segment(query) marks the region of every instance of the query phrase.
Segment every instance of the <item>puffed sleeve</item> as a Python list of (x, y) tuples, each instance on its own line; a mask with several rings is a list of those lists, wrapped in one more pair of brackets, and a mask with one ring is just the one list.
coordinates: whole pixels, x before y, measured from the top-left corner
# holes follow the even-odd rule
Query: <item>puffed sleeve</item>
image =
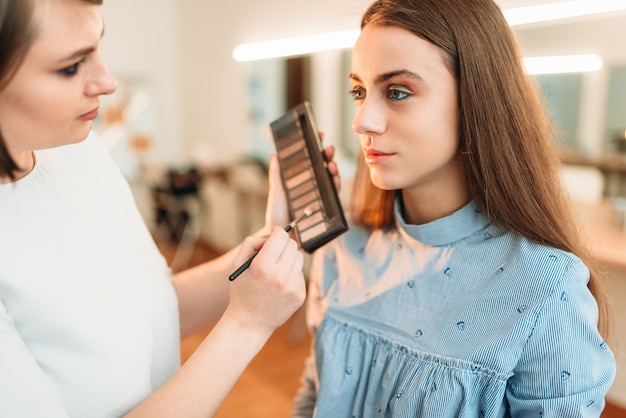
[(303, 374), (301, 378), (301, 385), (296, 395), (293, 408), (292, 417), (299, 418), (312, 417), (314, 413), (319, 383), (315, 358), (315, 341), (316, 333), (323, 319), (326, 309), (324, 302), (324, 288), (323, 283), (325, 278), (336, 278), (336, 270), (335, 263), (330, 262), (331, 258), (329, 254), (332, 245), (328, 245), (315, 252), (313, 255), (310, 269), (306, 309), (307, 315), (307, 323), (311, 337), (311, 350), (309, 355), (305, 362), (305, 366)]
[(32, 356), (14, 325), (13, 320), (0, 299), (0, 392), (2, 400), (0, 402), (0, 417), (33, 417), (64, 418), (69, 416), (55, 393), (53, 386), (47, 379), (37, 363)]
[(568, 267), (558, 285), (545, 302), (532, 333), (528, 339), (521, 358), (507, 387), (507, 397), (512, 417), (526, 417), (530, 416), (581, 418), (599, 417), (605, 405), (605, 396), (614, 379), (616, 367), (613, 354), (597, 330), (598, 312), (596, 301), (588, 289), (589, 271), (580, 260), (573, 260)]

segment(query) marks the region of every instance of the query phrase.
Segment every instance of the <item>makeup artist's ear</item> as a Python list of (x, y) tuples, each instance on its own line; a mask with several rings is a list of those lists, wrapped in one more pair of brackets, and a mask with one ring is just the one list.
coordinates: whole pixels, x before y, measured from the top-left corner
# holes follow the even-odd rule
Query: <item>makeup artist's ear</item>
[(273, 153), (270, 157), (269, 166), (269, 188), (268, 195), (265, 218), (265, 229), (271, 230), (271, 227), (277, 225), (282, 226), (286, 225), (290, 222), (286, 194), (282, 183), (277, 156)]

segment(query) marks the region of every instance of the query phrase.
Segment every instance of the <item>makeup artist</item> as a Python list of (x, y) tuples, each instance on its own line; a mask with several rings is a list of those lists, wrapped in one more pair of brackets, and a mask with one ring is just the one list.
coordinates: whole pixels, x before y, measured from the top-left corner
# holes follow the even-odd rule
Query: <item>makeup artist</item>
[[(211, 417), (248, 364), (272, 334), (302, 303), (306, 294), (302, 271), (303, 259), (295, 241), (281, 228), (290, 221), (275, 158), (270, 161), (270, 185), (265, 228), (222, 257), (173, 276), (154, 243), (136, 207), (129, 188), (103, 144), (91, 133), (92, 121), (98, 114), (99, 96), (114, 93), (118, 82), (108, 71), (97, 47), (104, 32), (99, 0), (0, 0), (0, 417)], [(215, 327), (185, 364), (180, 367), (180, 339), (216, 321)], [(227, 276), (258, 250), (255, 260), (236, 282), (229, 282)], [(328, 168), (339, 182), (335, 163)], [(332, 159), (332, 148), (326, 149), (327, 156)]]

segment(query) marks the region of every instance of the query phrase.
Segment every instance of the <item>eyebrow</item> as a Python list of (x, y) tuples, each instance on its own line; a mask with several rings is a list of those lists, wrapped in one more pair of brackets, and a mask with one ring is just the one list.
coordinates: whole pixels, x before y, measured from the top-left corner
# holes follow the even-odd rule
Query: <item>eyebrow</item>
[[(81, 58), (91, 53), (97, 49), (93, 46), (89, 46), (75, 51), (69, 55), (59, 60), (59, 62), (63, 62), (75, 60), (79, 58)], [(100, 35), (100, 39), (102, 39), (105, 33), (105, 32), (104, 24)]]
[[(393, 71), (382, 74), (376, 78), (376, 84), (382, 83), (386, 81), (395, 77), (402, 76), (418, 80), (424, 80), (421, 76), (414, 72), (404, 69)], [(349, 73), (349, 79), (359, 82), (362, 82), (361, 78), (355, 73)]]

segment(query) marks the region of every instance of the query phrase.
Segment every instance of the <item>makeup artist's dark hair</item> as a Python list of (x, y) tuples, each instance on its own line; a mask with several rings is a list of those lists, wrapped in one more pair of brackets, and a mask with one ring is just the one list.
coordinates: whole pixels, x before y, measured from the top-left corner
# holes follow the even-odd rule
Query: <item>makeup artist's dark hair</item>
[[(32, 0), (0, 0), (0, 95), (23, 62), (37, 34), (37, 28), (33, 18), (34, 4)], [(9, 153), (2, 133), (2, 129), (0, 125), (0, 177), (15, 178), (15, 173), (19, 168)], [(100, 6), (104, 0), (75, 0), (84, 1)]]
[[(535, 81), (524, 72), (521, 54), (516, 40), (499, 7), (491, 0), (377, 0), (367, 9), (362, 18), (361, 28), (389, 26), (404, 28), (438, 47), (456, 80), (458, 90), (460, 151), (466, 170), (469, 196), (489, 220), (507, 230), (539, 243), (574, 253), (582, 259), (592, 272), (589, 287), (596, 298), (600, 311), (599, 330), (606, 335), (608, 330), (607, 303), (591, 254), (580, 234), (559, 176), (560, 160), (555, 144), (555, 133), (543, 100)], [(373, 185), (363, 159), (359, 158), (350, 207), (351, 217), (355, 223), (372, 228), (392, 228), (395, 222), (393, 204), (396, 191), (379, 189)]]

